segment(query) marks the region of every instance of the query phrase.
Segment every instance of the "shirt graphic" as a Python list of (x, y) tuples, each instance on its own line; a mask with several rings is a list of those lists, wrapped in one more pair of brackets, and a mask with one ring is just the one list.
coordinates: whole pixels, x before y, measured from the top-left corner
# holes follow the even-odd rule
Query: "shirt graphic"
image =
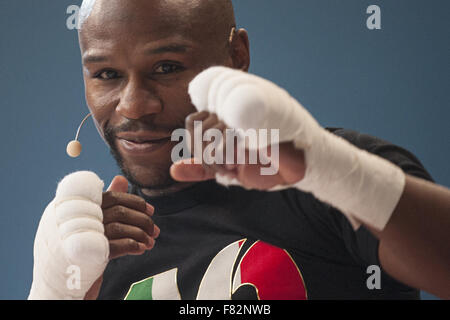
[[(270, 300), (307, 300), (307, 293), (301, 273), (297, 265), (287, 251), (261, 241), (252, 241), (245, 239), (234, 242), (223, 249), (212, 259), (201, 281), (196, 300), (228, 300), (247, 299)], [(177, 282), (177, 267), (157, 275), (132, 284), (124, 300), (181, 300)]]

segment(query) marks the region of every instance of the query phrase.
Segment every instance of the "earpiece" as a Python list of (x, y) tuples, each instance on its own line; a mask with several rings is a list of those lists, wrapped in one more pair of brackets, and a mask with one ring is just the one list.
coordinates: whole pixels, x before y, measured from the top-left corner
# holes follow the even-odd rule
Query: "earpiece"
[(79, 157), (82, 151), (82, 146), (80, 142), (78, 140), (80, 132), (81, 129), (87, 119), (93, 115), (90, 113), (83, 119), (79, 127), (78, 128), (76, 136), (74, 140), (68, 143), (66, 150), (67, 153), (70, 157), (75, 158)]

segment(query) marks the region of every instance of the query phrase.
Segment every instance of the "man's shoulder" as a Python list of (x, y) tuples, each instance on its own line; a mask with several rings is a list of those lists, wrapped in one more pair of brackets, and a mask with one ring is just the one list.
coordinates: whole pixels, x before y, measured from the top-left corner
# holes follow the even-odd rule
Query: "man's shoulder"
[(326, 128), (328, 131), (348, 141), (358, 147), (363, 149), (368, 150), (375, 148), (379, 145), (394, 145), (387, 141), (369, 134), (364, 133), (354, 130), (343, 128), (335, 128), (329, 127), (331, 128)]
[(432, 177), (426, 170), (424, 166), (415, 154), (403, 147), (383, 139), (376, 137), (372, 135), (344, 128), (325, 128), (330, 132), (346, 140), (357, 147), (379, 156), (397, 165), (402, 168), (404, 172), (417, 177), (431, 181), (433, 181)]

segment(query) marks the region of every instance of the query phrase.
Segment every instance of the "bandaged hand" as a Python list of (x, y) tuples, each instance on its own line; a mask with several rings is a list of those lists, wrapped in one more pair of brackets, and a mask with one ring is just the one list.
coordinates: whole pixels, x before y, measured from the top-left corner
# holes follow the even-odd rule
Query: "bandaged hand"
[[(332, 134), (320, 126), (307, 110), (287, 92), (273, 83), (260, 77), (224, 67), (211, 67), (200, 74), (190, 83), (189, 92), (192, 102), (199, 112), (190, 117), (196, 119), (216, 117), (218, 123), (205, 127), (263, 130), (278, 130), (279, 158), (277, 162), (278, 174), (273, 176), (262, 176), (259, 170), (255, 170), (251, 175), (243, 175), (242, 172), (248, 171), (249, 165), (233, 165), (207, 166), (181, 161), (174, 164), (171, 169), (172, 176), (179, 181), (200, 180), (214, 178), (221, 184), (228, 186), (235, 185), (251, 189), (262, 189), (273, 191), (288, 188), (296, 188), (302, 191), (311, 193), (318, 199), (335, 207), (345, 214), (356, 230), (363, 223), (379, 230), (383, 229), (387, 223), (399, 200), (405, 186), (405, 176), (401, 169), (385, 160), (355, 147), (343, 139)], [(257, 143), (256, 148), (273, 148), (274, 144), (266, 139)], [(277, 179), (278, 185), (273, 184)]]
[[(274, 147), (267, 145), (268, 155), (283, 154), (283, 157), (276, 157), (276, 168), (272, 165), (274, 161), (263, 163), (257, 150), (242, 149), (243, 162), (238, 162), (238, 143), (224, 143), (225, 138), (230, 129), (223, 121), (219, 120), (216, 114), (205, 111), (190, 114), (186, 119), (186, 129), (191, 140), (188, 144), (191, 154), (196, 153), (201, 154), (201, 161), (196, 161), (195, 157), (177, 162), (171, 167), (172, 175), (178, 181), (203, 181), (217, 178), (220, 181), (227, 185), (236, 184), (248, 189), (269, 190), (280, 185), (289, 185), (298, 181), (303, 177), (304, 171), (303, 150), (295, 149), (292, 143), (283, 143)], [(221, 161), (215, 161), (206, 155), (211, 145), (210, 141), (203, 141), (193, 149), (195, 142), (195, 123), (201, 123), (202, 135), (206, 135), (213, 130), (221, 133), (213, 139), (216, 146), (216, 153), (221, 153)], [(226, 162), (226, 158), (230, 148), (232, 152), (232, 161)], [(252, 163), (250, 153), (255, 151), (255, 159)], [(236, 136), (236, 140), (240, 138), (236, 131), (230, 130)], [(264, 174), (265, 170), (271, 174)], [(220, 148), (217, 144), (220, 139)]]
[(101, 282), (101, 277), (109, 260), (128, 254), (141, 254), (153, 247), (155, 238), (159, 235), (159, 230), (150, 219), (154, 209), (139, 197), (127, 194), (127, 180), (116, 176), (107, 192), (103, 193), (104, 184), (93, 172), (76, 172), (66, 177), (59, 183), (55, 198), (47, 207), (41, 219), (36, 236), (34, 246), (34, 260), (33, 281), (28, 300), (80, 300), (85, 299), (87, 294), (92, 298), (97, 297)]
[[(104, 183), (92, 172), (77, 172), (66, 177), (59, 183), (55, 198), (47, 207), (40, 221), (34, 244), (34, 260), (33, 281), (29, 298), (33, 300), (63, 300), (68, 299), (81, 300), (92, 285), (102, 274), (108, 262), (109, 250), (108, 241), (104, 234), (103, 217), (101, 206)], [(74, 273), (77, 279), (71, 277)]]

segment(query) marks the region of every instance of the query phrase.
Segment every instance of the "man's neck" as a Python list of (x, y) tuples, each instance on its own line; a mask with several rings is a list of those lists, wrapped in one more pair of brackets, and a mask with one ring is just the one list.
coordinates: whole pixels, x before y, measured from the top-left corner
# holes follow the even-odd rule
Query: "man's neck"
[(166, 187), (147, 189), (143, 189), (141, 190), (144, 195), (151, 197), (157, 197), (164, 196), (178, 192), (194, 185), (196, 183), (176, 183)]

